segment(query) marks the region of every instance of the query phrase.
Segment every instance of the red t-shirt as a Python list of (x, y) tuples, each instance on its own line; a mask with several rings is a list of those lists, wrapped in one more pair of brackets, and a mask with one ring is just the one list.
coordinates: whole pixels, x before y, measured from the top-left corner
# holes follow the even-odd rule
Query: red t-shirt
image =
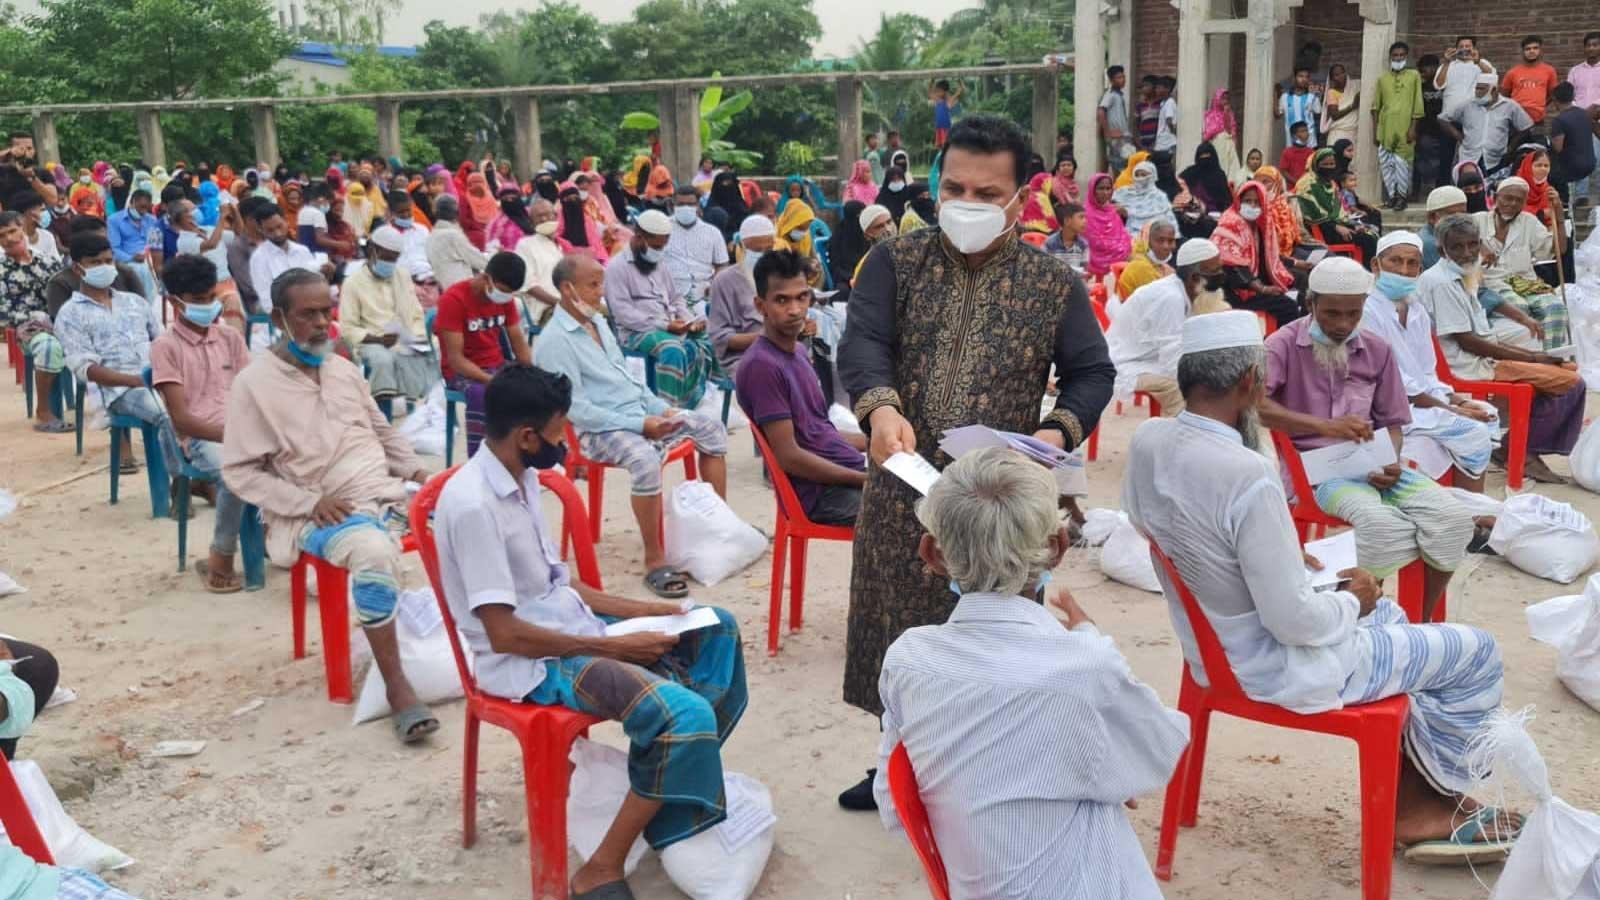
[[(445, 290), (439, 299), (434, 326), (435, 333), (455, 332), (463, 334), (463, 351), (466, 358), (484, 370), (492, 372), (506, 362), (501, 345), (501, 336), (506, 327), (518, 325), (519, 320), (516, 302), (500, 304), (479, 296), (473, 288), (473, 279), (458, 283)], [(447, 359), (441, 358), (441, 368), (447, 381), (453, 376)]]
[(1554, 89), (1559, 83), (1559, 77), (1555, 69), (1547, 63), (1541, 61), (1532, 65), (1520, 63), (1508, 70), (1501, 81), (1501, 93), (1521, 106), (1536, 124), (1543, 121), (1547, 104)]

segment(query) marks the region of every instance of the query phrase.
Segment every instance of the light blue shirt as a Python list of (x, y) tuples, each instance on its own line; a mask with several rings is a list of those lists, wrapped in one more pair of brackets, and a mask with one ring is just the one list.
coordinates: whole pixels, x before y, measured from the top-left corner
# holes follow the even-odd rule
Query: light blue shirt
[(150, 234), (160, 234), (160, 225), (153, 215), (147, 214), (141, 217), (130, 207), (110, 217), (108, 221), (108, 238), (116, 262), (125, 263), (135, 262), (141, 259), (147, 248)]
[(534, 347), (532, 362), (535, 366), (567, 377), (572, 383), (572, 399), (569, 416), (576, 430), (582, 433), (626, 431), (642, 435), (645, 417), (662, 414), (671, 406), (652, 393), (642, 381), (636, 380), (626, 367), (621, 350), (603, 316), (597, 313), (594, 320), (601, 342), (598, 346), (582, 324), (561, 307), (557, 307)]

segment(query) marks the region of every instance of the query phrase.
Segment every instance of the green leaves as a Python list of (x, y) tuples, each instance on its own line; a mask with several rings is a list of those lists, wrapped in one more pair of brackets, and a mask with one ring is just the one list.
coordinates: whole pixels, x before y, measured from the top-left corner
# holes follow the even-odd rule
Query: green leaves
[(623, 130), (646, 131), (654, 131), (660, 128), (659, 118), (654, 114), (642, 111), (634, 111), (624, 115), (620, 125)]

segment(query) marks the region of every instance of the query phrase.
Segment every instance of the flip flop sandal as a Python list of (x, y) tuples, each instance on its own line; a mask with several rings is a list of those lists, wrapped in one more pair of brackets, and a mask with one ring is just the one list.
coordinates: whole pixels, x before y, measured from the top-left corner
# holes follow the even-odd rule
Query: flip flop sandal
[(242, 576), (236, 572), (232, 574), (231, 578), (220, 587), (212, 579), (208, 560), (200, 560), (193, 565), (196, 573), (200, 576), (207, 591), (216, 594), (226, 594), (238, 592), (243, 589), (243, 583)]
[[(667, 599), (678, 599), (688, 596), (689, 592), (687, 577), (667, 566), (663, 566), (652, 570), (644, 576), (643, 580), (647, 587), (658, 596)], [(675, 584), (681, 587), (670, 587)]]
[(139, 465), (136, 459), (124, 458), (120, 465), (120, 474), (136, 474), (139, 470)]
[(634, 900), (634, 896), (624, 881), (619, 880), (600, 885), (589, 891), (580, 893), (575, 892), (571, 893), (571, 900)]
[(32, 427), (34, 431), (44, 433), (57, 434), (70, 433), (74, 431), (73, 425), (61, 419), (54, 419), (47, 422), (35, 422)]
[(404, 744), (414, 744), (424, 737), (439, 730), (439, 722), (425, 705), (420, 703), (393, 714), (393, 727), (396, 737)]
[(1482, 840), (1500, 814), (1496, 808), (1484, 806), (1456, 828), (1449, 839), (1419, 842), (1406, 848), (1403, 855), (1407, 861), (1425, 865), (1476, 865), (1502, 861), (1509, 856), (1516, 840)]

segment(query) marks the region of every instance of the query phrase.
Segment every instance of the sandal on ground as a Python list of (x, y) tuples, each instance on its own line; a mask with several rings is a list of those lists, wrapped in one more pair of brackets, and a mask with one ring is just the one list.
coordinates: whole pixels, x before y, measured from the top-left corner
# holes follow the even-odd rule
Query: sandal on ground
[(46, 422), (35, 422), (32, 426), (34, 431), (43, 433), (58, 434), (70, 433), (74, 432), (74, 427), (69, 423), (62, 419), (53, 419)]
[(571, 900), (634, 900), (634, 896), (625, 881), (619, 880), (600, 885), (589, 891), (580, 893), (575, 891), (571, 893)]
[(209, 560), (200, 560), (195, 563), (194, 568), (196, 572), (201, 578), (206, 590), (215, 594), (227, 594), (241, 591), (243, 587), (242, 576), (237, 572), (230, 573), (225, 580), (219, 584), (214, 578), (209, 566)]
[(689, 592), (687, 578), (682, 573), (674, 571), (670, 566), (663, 566), (652, 570), (644, 576), (643, 580), (646, 586), (658, 596), (667, 599), (679, 599), (687, 596)]
[(122, 459), (120, 465), (120, 474), (133, 474), (139, 472), (139, 465), (138, 460), (130, 456)]
[(1502, 813), (1494, 807), (1485, 806), (1480, 808), (1454, 830), (1449, 839), (1420, 842), (1406, 847), (1404, 857), (1407, 861), (1427, 865), (1474, 865), (1503, 861), (1510, 853), (1515, 844), (1515, 836), (1508, 840), (1482, 840)]
[(439, 722), (425, 705), (419, 703), (393, 714), (393, 726), (396, 737), (404, 744), (416, 743), (426, 736), (439, 730)]

